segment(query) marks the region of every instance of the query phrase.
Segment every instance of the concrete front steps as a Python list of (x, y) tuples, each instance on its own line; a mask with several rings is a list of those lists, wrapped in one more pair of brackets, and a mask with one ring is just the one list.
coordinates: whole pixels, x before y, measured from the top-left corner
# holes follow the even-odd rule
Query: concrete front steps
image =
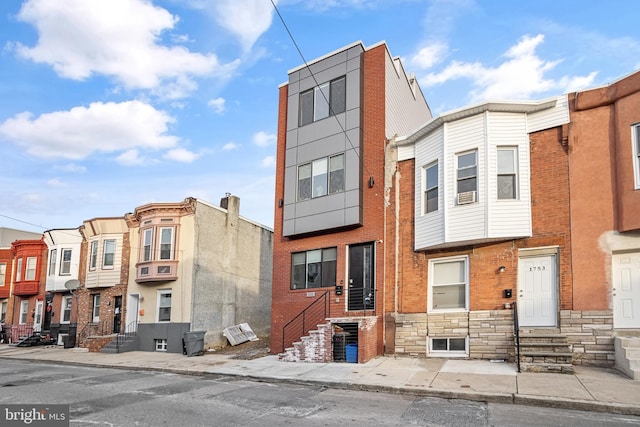
[(615, 367), (633, 380), (640, 381), (640, 337), (635, 337), (617, 336), (614, 341), (615, 351), (615, 358), (616, 362)]
[(293, 347), (286, 348), (284, 352), (278, 355), (279, 361), (292, 362), (318, 362), (323, 363), (332, 361), (332, 327), (330, 322), (317, 325), (317, 329), (309, 331), (309, 335), (301, 337), (299, 342), (293, 342)]
[(573, 360), (573, 354), (568, 343), (567, 337), (559, 333), (558, 329), (541, 330), (543, 329), (520, 330), (520, 367), (522, 372), (542, 372), (565, 373), (570, 374), (574, 373)]

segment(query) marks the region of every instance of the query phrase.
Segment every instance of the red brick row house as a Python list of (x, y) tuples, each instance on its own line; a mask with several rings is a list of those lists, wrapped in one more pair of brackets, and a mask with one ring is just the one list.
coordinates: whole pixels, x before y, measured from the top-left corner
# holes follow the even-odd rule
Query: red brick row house
[(285, 360), (345, 361), (345, 347), (356, 348), (354, 361), (364, 362), (381, 353), (519, 361), (531, 370), (571, 371), (574, 364), (612, 366), (616, 358), (614, 344), (617, 335), (639, 335), (640, 274), (639, 254), (640, 160), (639, 73), (603, 88), (538, 101), (485, 103), (462, 108), (433, 118), (414, 78), (405, 74), (399, 60), (391, 59), (384, 44), (366, 48), (358, 42), (290, 71), (288, 82), (280, 87), (274, 233), (274, 262), (271, 349)]

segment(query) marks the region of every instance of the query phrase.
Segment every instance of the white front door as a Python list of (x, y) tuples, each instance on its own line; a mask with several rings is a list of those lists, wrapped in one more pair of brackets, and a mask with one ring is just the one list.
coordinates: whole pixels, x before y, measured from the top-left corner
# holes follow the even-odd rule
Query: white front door
[(518, 309), (519, 325), (529, 327), (557, 327), (557, 297), (556, 274), (556, 255), (544, 255), (542, 256), (523, 257), (519, 259), (518, 272)]
[(41, 330), (42, 325), (43, 305), (43, 301), (40, 300), (36, 302), (36, 306), (34, 316), (33, 332), (40, 332)]
[(614, 328), (640, 328), (640, 252), (635, 253), (621, 254), (615, 254), (612, 256), (613, 266), (613, 286), (612, 290), (613, 302)]

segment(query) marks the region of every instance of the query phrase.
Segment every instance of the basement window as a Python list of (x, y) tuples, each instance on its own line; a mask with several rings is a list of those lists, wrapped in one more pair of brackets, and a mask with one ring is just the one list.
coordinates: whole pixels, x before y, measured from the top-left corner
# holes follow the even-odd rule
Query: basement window
[(433, 357), (464, 357), (468, 356), (468, 337), (431, 337), (428, 341), (429, 346), (428, 351), (429, 355)]

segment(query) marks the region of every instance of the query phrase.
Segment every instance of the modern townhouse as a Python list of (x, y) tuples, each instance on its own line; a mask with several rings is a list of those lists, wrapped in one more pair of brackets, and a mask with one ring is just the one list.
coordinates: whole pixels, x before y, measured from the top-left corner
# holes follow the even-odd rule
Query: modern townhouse
[(387, 209), (386, 189), (389, 177), (384, 167), (388, 140), (399, 134), (406, 134), (431, 118), (430, 110), (415, 79), (406, 73), (399, 58), (392, 57), (385, 43), (366, 47), (359, 41), (289, 71), (288, 81), (279, 87), (279, 106), (275, 204), (271, 352), (286, 352), (282, 357), (287, 360), (323, 361), (352, 359), (365, 361), (384, 352), (385, 339), (384, 316), (389, 312), (385, 284), (387, 280), (386, 257), (390, 249), (385, 242), (387, 215), (394, 213)]
[(191, 197), (177, 203), (152, 203), (137, 207), (134, 212), (125, 215), (131, 246), (126, 323), (136, 326), (136, 335), (127, 348), (148, 351), (183, 352), (183, 339), (185, 332), (201, 332), (203, 349), (225, 346), (227, 339), (222, 335), (224, 329), (247, 322), (258, 337), (269, 336), (270, 320), (272, 245), (272, 230), (239, 216), (240, 198), (228, 194), (222, 199), (219, 207)]
[(47, 306), (51, 311), (50, 335), (57, 340), (58, 344), (63, 344), (68, 347), (75, 346), (77, 327), (77, 314), (78, 294), (73, 292), (80, 286), (81, 251), (83, 238), (78, 228), (71, 229), (55, 229), (44, 231), (43, 236), (48, 249), (46, 284), (46, 296)]

